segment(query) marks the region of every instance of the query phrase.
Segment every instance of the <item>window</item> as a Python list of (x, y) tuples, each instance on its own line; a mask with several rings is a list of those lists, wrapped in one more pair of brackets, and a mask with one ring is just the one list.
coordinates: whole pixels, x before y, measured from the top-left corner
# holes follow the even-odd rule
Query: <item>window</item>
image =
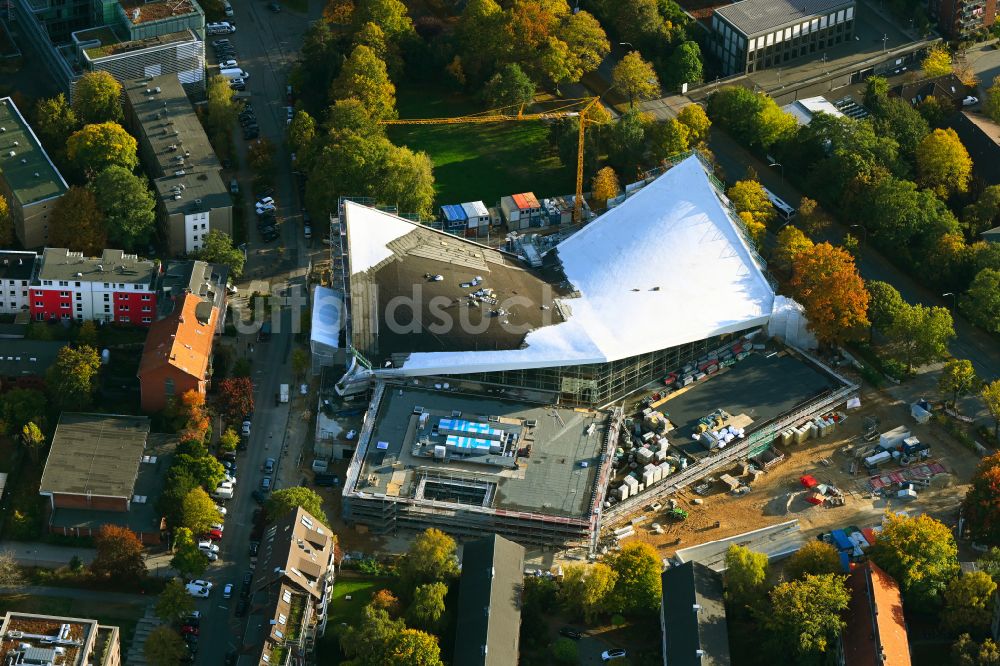
[(110, 299), (110, 294), (106, 293), (104, 293), (103, 298), (105, 302), (108, 302)]
[(198, 237), (199, 238), (197, 234), (196, 233), (193, 237), (193, 241), (198, 241)]
[(59, 281), (59, 286), (66, 287), (64, 286), (69, 286), (69, 285), (68, 281)]
[(151, 300), (151, 298), (149, 294), (144, 294), (141, 296), (141, 300), (143, 301), (147, 301)]
[(35, 306), (39, 308), (44, 307), (44, 303), (41, 301), (36, 301), (35, 304)]
[(82, 304), (78, 303), (77, 305), (76, 303), (76, 311), (78, 312), (82, 312)]
[(71, 308), (69, 303), (62, 303), (61, 305), (60, 303), (60, 308), (67, 309)]
[(151, 312), (151, 307), (149, 306), (143, 306), (142, 309), (143, 312)]
[(164, 381), (164, 391), (166, 396), (171, 397), (174, 395), (175, 389), (174, 380), (168, 377)]
[(129, 311), (129, 307), (128, 305), (124, 305), (119, 309), (123, 312), (127, 312)]
[(150, 317), (143, 317), (141, 322), (147, 324), (152, 322)]
[(47, 286), (51, 286), (52, 285), (52, 281), (50, 280), (44, 280), (43, 283), (43, 285)]
[(74, 283), (76, 287), (81, 287), (81, 282), (78, 281)]
[(133, 286), (134, 290), (142, 290), (144, 289), (144, 285), (140, 284), (136, 284), (134, 285)]
[(109, 283), (103, 283), (103, 287), (104, 289), (108, 289), (109, 287)]
[(104, 311), (105, 313), (109, 313), (110, 311), (110, 305), (106, 304), (104, 306)]
[(21, 282), (21, 286), (23, 287), (27, 287), (28, 285), (27, 281), (23, 280)]
[(82, 299), (82, 294), (78, 292), (75, 295), (77, 301), (83, 300)]
[(43, 321), (44, 319), (44, 313), (40, 312), (36, 314), (36, 321)]
[(60, 291), (60, 297), (62, 297), (66, 298), (70, 296), (70, 293), (67, 291)]
[(123, 323), (127, 323), (129, 322), (129, 318), (125, 316), (121, 316), (123, 317), (119, 317), (119, 321)]
[(204, 230), (206, 229), (207, 225), (203, 223), (202, 225), (201, 223), (201, 229)]

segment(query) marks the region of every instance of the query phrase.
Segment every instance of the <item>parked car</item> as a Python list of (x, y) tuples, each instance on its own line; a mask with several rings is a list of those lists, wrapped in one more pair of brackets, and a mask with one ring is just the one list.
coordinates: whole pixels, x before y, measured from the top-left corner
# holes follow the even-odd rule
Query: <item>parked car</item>
[(209, 529), (212, 530), (217, 530), (221, 532), (225, 531), (224, 530), (224, 524), (222, 523), (214, 523), (210, 525)]
[(234, 11), (232, 6), (229, 0), (223, 0), (223, 4), (224, 12), (225, 16), (230, 17), (234, 17)]
[(272, 481), (271, 477), (262, 477), (260, 484), (260, 490), (265, 493), (271, 491)]
[(281, 5), (275, 2), (273, 2), (268, 4), (268, 8), (271, 12), (276, 13), (280, 13), (281, 11)]
[(275, 462), (276, 462), (274, 458), (269, 457), (265, 459), (262, 470), (265, 474), (271, 474), (274, 472)]
[(204, 552), (219, 553), (219, 546), (211, 542), (211, 540), (203, 540), (198, 543), (198, 548)]
[(239, 186), (237, 178), (233, 178), (230, 182), (230, 192), (235, 195), (239, 193)]
[(334, 486), (339, 484), (339, 477), (335, 474), (330, 474), (318, 473), (314, 475), (314, 483), (316, 486), (325, 487)]
[(231, 599), (233, 591), (233, 587), (234, 587), (232, 583), (226, 583), (223, 589), (223, 599)]
[(190, 625), (183, 625), (180, 630), (182, 634), (189, 634), (198, 635), (199, 631), (199, 627), (197, 627)]
[(259, 541), (251, 541), (249, 547), (249, 553), (251, 557), (256, 557), (259, 547)]
[(255, 128), (251, 130), (244, 130), (244, 139), (250, 141), (248, 140), (253, 140), (259, 138), (259, 130)]
[(602, 661), (606, 662), (619, 659), (625, 658), (627, 655), (626, 650), (619, 648), (615, 648), (603, 652), (601, 656)]
[(266, 495), (258, 490), (254, 490), (251, 495), (253, 500), (259, 505), (263, 505), (267, 500)]
[(237, 61), (234, 59), (227, 59), (219, 63), (219, 68), (235, 68), (239, 66)]
[(251, 431), (251, 421), (244, 421), (242, 425), (242, 435), (248, 437)]
[(246, 86), (245, 82), (241, 79), (235, 79), (229, 82), (229, 87), (233, 90), (238, 91), (242, 91), (246, 90)]
[(186, 590), (193, 596), (203, 598), (207, 598), (213, 585), (211, 582), (198, 579), (190, 580), (186, 585)]
[(579, 640), (584, 636), (581, 632), (571, 627), (562, 627), (559, 631), (559, 635), (569, 638), (573, 640)]
[(237, 470), (237, 462), (234, 460), (224, 460), (223, 463), (224, 468), (228, 471), (235, 474)]
[(216, 541), (220, 541), (223, 537), (223, 531), (215, 529), (210, 529), (205, 535), (209, 541), (215, 542)]

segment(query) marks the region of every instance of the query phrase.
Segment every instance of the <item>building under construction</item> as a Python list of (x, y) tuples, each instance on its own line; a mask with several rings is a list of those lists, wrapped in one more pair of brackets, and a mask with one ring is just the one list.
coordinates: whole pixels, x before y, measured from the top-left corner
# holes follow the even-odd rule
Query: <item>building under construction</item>
[(347, 521), (363, 524), (378, 533), (390, 533), (399, 528), (421, 530), (433, 526), (464, 537), (496, 533), (526, 544), (562, 547), (587, 544), (593, 538), (610, 470), (611, 454), (620, 421), (619, 413), (589, 409), (575, 409), (485, 395), (468, 394), (442, 383), (426, 387), (378, 382), (344, 484), (344, 516)]

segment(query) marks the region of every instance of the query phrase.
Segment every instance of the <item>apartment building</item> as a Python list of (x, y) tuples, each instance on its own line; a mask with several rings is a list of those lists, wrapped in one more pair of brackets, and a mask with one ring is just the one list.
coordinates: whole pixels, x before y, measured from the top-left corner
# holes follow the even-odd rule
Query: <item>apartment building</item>
[(43, 247), (48, 239), (48, 222), (49, 216), (56, 203), (68, 190), (68, 186), (27, 122), (10, 97), (0, 98), (0, 194), (6, 198), (17, 238), (25, 248)]
[(29, 290), (31, 317), (36, 321), (59, 320), (91, 320), (149, 326), (156, 316), (157, 302), (156, 287), (159, 269), (158, 263), (127, 254), (120, 250), (105, 249), (101, 257), (85, 257), (82, 253), (70, 251), (64, 248), (46, 248), (42, 256), (38, 272)]
[(101, 625), (96, 620), (8, 611), (3, 617), (0, 627), (0, 648), (6, 664), (41, 666), (119, 666), (122, 662), (120, 648), (119, 630), (117, 626)]
[(148, 172), (152, 175), (157, 202), (157, 212), (172, 254), (181, 255), (195, 252), (202, 248), (207, 234), (213, 230), (232, 234), (232, 198), (221, 176), (221, 166), (193, 108), (176, 76), (164, 75), (130, 81), (125, 84), (127, 124), (139, 140), (140, 154)]
[(73, 41), (77, 51), (77, 60), (84, 72), (105, 71), (122, 83), (140, 78), (151, 72), (175, 76), (189, 96), (203, 99), (206, 89), (205, 64), (205, 44), (192, 29), (188, 28), (180, 31), (161, 35), (157, 34), (136, 40), (121, 39), (116, 31), (108, 26), (95, 28), (73, 33)]
[(29, 286), (34, 279), (38, 264), (38, 257), (35, 252), (15, 251), (0, 251), (0, 314), (16, 314), (29, 309)]
[(245, 637), (249, 644), (244, 647), (244, 653), (253, 648), (251, 656), (259, 666), (285, 666), (312, 663), (315, 640), (324, 634), (327, 623), (327, 607), (334, 582), (335, 566), (335, 541), (329, 529), (301, 507), (297, 507), (268, 527), (264, 534), (252, 586), (250, 628)]
[(996, 20), (997, 10), (997, 0), (931, 0), (929, 4), (931, 16), (937, 19), (939, 29), (943, 34), (952, 39), (966, 39), (993, 26)]

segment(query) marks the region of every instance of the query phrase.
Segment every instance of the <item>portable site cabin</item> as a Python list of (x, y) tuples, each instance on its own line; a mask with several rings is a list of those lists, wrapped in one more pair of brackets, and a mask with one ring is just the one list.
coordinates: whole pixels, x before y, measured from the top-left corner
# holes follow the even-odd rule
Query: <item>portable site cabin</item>
[(831, 537), (837, 550), (843, 552), (851, 552), (854, 548), (854, 544), (848, 537), (845, 531), (840, 529), (831, 531)]
[(541, 226), (542, 220), (542, 208), (533, 193), (527, 192), (502, 197), (500, 203), (502, 212), (509, 230), (518, 230)]
[(473, 237), (486, 236), (490, 222), (490, 213), (482, 201), (474, 201), (461, 204), (463, 210), (467, 220), (466, 233), (467, 237)]
[(441, 206), (441, 219), (444, 229), (450, 231), (457, 231), (464, 230), (467, 226), (467, 217), (463, 206), (456, 204), (450, 204)]

